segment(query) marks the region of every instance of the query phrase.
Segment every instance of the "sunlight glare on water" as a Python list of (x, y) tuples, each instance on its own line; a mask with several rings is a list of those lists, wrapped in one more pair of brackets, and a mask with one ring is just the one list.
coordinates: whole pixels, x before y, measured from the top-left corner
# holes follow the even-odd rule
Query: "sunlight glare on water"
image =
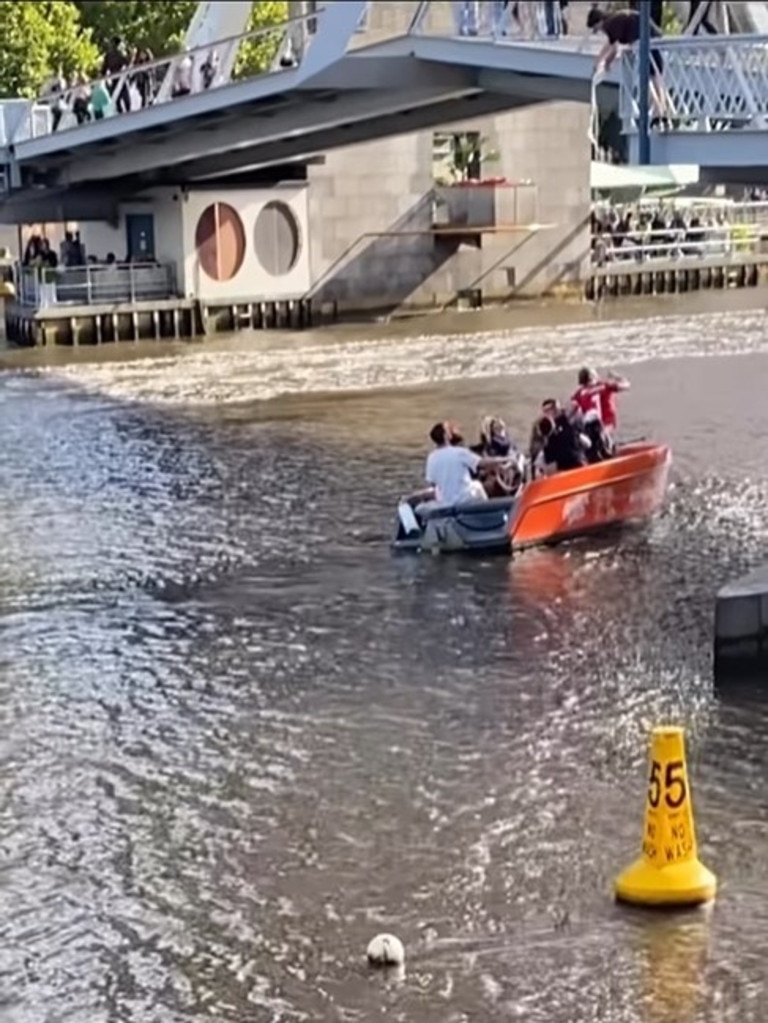
[(494, 377), (504, 365), (517, 373), (541, 373), (584, 363), (602, 364), (615, 357), (618, 329), (621, 333), (621, 362), (626, 365), (650, 359), (760, 352), (766, 350), (765, 312), (761, 309), (694, 315), (644, 317), (637, 320), (577, 323), (553, 328), (549, 325), (468, 333), (456, 331), (447, 341), (445, 334), (414, 334), (402, 338), (388, 334), (361, 340), (343, 337), (334, 344), (315, 344), (304, 335), (293, 336), (283, 347), (256, 343), (215, 345), (209, 350), (186, 352), (180, 355), (55, 368), (58, 380), (70, 378), (78, 389), (127, 401), (142, 400), (164, 405), (212, 404), (246, 400), (266, 400), (285, 394), (428, 384), (455, 379)]
[[(768, 870), (765, 780), (768, 701), (713, 698), (710, 661), (712, 597), (723, 581), (761, 561), (768, 533), (763, 441), (767, 429), (765, 320), (761, 311), (452, 335), (353, 341), (344, 330), (325, 345), (301, 338), (271, 351), (263, 340), (131, 362), (116, 359), (11, 371), (0, 377), (4, 454), (0, 467), (0, 761), (1, 777), (0, 1000), (3, 1023), (206, 1023), (391, 1020), (424, 1023), (522, 1020), (545, 1023), (762, 1023), (768, 1010), (764, 984)], [(505, 559), (393, 558), (387, 549), (396, 495), (419, 483), (428, 426), (454, 414), (472, 435), (482, 414), (499, 411), (522, 438), (542, 396), (567, 393), (583, 361), (625, 370), (634, 385), (621, 406), (627, 436), (656, 435), (675, 449), (675, 475), (666, 510), (648, 530)], [(611, 879), (639, 850), (648, 728), (667, 719), (687, 725), (702, 856), (724, 883), (714, 910), (669, 919), (620, 910), (611, 901)], [(401, 936), (408, 954), (405, 978), (369, 974), (361, 959), (370, 936), (385, 929)]]

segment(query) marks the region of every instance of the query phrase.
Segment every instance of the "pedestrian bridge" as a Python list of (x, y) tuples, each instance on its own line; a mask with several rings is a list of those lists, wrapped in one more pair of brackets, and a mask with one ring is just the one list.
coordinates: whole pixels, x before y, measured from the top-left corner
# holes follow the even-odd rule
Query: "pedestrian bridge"
[[(130, 95), (127, 112), (78, 122), (77, 93), (0, 104), (0, 158), (7, 168), (7, 189), (1, 215), (9, 220), (40, 219), (43, 200), (52, 219), (99, 219), (110, 216), (116, 194), (151, 185), (189, 183), (313, 156), (348, 145), (552, 100), (571, 100), (619, 108), (633, 154), (637, 155), (638, 67), (636, 54), (629, 51), (597, 88), (592, 77), (598, 38), (560, 35), (541, 19), (542, 4), (424, 2), (410, 5), (411, 21), (390, 34), (369, 27), (370, 4), (360, 0), (328, 0), (324, 7), (271, 28), (221, 39), (209, 34), (202, 45), (140, 69), (155, 82), (150, 103), (137, 102), (134, 67), (106, 84), (114, 96)], [(656, 164), (700, 164), (723, 177), (728, 168), (737, 174), (759, 167), (768, 114), (768, 35), (744, 35), (666, 38), (653, 43), (663, 56), (668, 116), (652, 129), (651, 161)], [(266, 41), (277, 51), (268, 71), (232, 80), (231, 72), (247, 44)], [(184, 59), (197, 70), (191, 94), (173, 99), (173, 81)], [(199, 72), (213, 54), (222, 55), (221, 73), (203, 85)], [(200, 6), (250, 9), (249, 3)], [(766, 4), (741, 4), (736, 7), (764, 10)]]
[[(66, 113), (57, 115), (56, 97), (30, 104), (13, 101), (3, 104), (0, 143), (4, 143), (11, 193), (3, 210), (27, 201), (34, 187), (34, 202), (57, 199), (66, 218), (100, 217), (111, 206), (111, 192), (153, 184), (181, 184), (316, 155), (339, 147), (550, 100), (593, 101), (592, 73), (598, 40), (550, 35), (535, 15), (541, 4), (520, 2), (513, 20), (513, 5), (432, 3), (389, 6), (406, 8), (412, 19), (393, 35), (368, 27), (369, 4), (360, 0), (328, 1), (323, 8), (290, 20), (282, 26), (223, 40), (208, 41), (187, 54), (199, 68), (216, 48), (226, 55), (230, 69), (236, 62), (235, 50), (269, 34), (278, 52), (271, 69), (251, 77), (223, 78), (182, 98), (172, 98), (171, 83), (184, 54), (141, 68), (160, 83), (151, 103), (141, 106), (133, 95), (129, 112), (77, 123), (77, 93), (64, 94)], [(108, 83), (113, 96), (135, 91), (136, 67)], [(601, 85), (600, 99), (618, 108), (618, 70)], [(460, 8), (475, 10), (474, 21), (455, 17)]]
[[(731, 180), (755, 182), (768, 181), (768, 35), (743, 35), (666, 38), (653, 44), (663, 61), (662, 87), (663, 118), (652, 118), (650, 132), (650, 162), (659, 165), (682, 163), (699, 165), (711, 179), (724, 182)], [(620, 69), (620, 109), (624, 133), (630, 138), (630, 160), (636, 163), (638, 154), (638, 61), (636, 52), (629, 52), (623, 58)]]

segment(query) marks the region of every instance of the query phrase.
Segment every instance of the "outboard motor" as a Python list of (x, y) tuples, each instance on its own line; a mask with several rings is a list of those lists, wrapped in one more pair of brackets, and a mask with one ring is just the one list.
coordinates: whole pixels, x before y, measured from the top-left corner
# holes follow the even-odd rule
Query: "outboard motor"
[(420, 526), (412, 505), (407, 501), (403, 501), (398, 506), (397, 510), (398, 516), (403, 532), (406, 537), (414, 533), (420, 533)]

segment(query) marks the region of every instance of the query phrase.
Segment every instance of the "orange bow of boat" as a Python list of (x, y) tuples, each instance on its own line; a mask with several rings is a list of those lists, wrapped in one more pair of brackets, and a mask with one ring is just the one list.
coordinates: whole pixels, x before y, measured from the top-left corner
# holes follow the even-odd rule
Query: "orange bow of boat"
[(604, 529), (608, 527), (647, 519), (659, 510), (665, 498), (672, 453), (668, 446), (648, 443), (621, 446), (614, 457), (598, 463), (540, 478), (529, 483), (523, 490), (510, 522), (509, 535), (512, 548), (517, 549), (554, 542)]

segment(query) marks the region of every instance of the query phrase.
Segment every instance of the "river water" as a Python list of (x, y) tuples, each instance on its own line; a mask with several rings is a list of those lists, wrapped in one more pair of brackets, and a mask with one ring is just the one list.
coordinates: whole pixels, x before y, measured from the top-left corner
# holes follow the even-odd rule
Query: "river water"
[[(556, 309), (413, 322), (289, 338), (243, 338), (163, 352), (14, 353), (3, 356), (0, 482), (0, 1020), (4, 1023), (256, 1023), (404, 1021), (411, 1023), (764, 1021), (768, 1012), (764, 947), (768, 931), (768, 825), (765, 777), (768, 706), (755, 695), (713, 696), (710, 652), (713, 593), (727, 578), (759, 562), (768, 531), (764, 438), (768, 429), (768, 322), (754, 292), (594, 312)], [(624, 370), (633, 382), (622, 408), (626, 435), (655, 434), (675, 448), (674, 486), (665, 513), (645, 532), (507, 559), (392, 558), (387, 547), (397, 493), (418, 484), (429, 424), (451, 414), (472, 434), (482, 413), (497, 411), (523, 432), (544, 395), (567, 393), (581, 361)], [(648, 727), (669, 720), (686, 725), (702, 858), (720, 875), (721, 894), (713, 910), (668, 918), (619, 909), (611, 900), (611, 880), (639, 851)], [(362, 958), (369, 937), (382, 929), (398, 933), (409, 951), (405, 977), (368, 973)]]

